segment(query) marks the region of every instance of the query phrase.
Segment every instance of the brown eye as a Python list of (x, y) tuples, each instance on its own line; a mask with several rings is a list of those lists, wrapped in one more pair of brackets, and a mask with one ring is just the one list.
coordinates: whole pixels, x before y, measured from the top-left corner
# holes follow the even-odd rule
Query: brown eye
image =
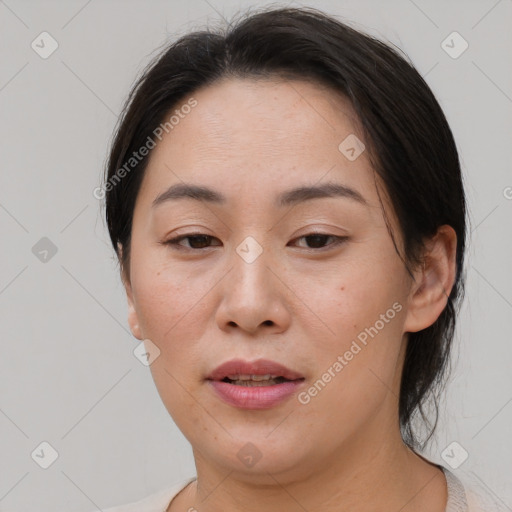
[[(179, 250), (199, 251), (212, 247), (211, 242), (214, 240), (218, 240), (214, 237), (206, 234), (199, 233), (195, 234), (188, 234), (177, 237), (164, 242), (165, 245), (170, 245)], [(321, 233), (312, 233), (295, 239), (296, 240), (301, 240), (303, 239), (308, 241), (306, 249), (316, 249), (321, 250), (331, 248), (337, 246), (346, 241), (349, 238), (345, 236), (338, 236)], [(189, 240), (188, 245), (184, 245), (180, 242), (184, 240)], [(326, 245), (326, 242), (330, 239), (334, 239), (332, 243)]]
[[(187, 234), (169, 240), (164, 244), (174, 246), (178, 249), (185, 249), (200, 250), (209, 247), (209, 242), (216, 238), (209, 235), (203, 234)], [(189, 246), (183, 246), (180, 242), (185, 239), (189, 239)]]
[[(308, 247), (305, 248), (314, 249), (321, 249), (337, 246), (345, 241), (349, 238), (345, 236), (338, 236), (321, 233), (312, 233), (298, 238), (295, 240), (308, 239)], [(334, 242), (326, 246), (325, 243), (326, 239), (330, 239), (328, 238), (334, 239)]]

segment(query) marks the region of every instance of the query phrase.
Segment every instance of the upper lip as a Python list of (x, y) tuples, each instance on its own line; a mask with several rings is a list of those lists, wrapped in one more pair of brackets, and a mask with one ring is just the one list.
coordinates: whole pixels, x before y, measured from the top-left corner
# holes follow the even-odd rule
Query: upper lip
[(251, 362), (240, 359), (233, 359), (222, 364), (212, 371), (206, 380), (213, 380), (218, 381), (222, 380), (230, 375), (265, 375), (269, 374), (283, 377), (289, 380), (295, 380), (305, 378), (301, 374), (290, 369), (281, 364), (270, 360), (262, 359), (256, 360)]

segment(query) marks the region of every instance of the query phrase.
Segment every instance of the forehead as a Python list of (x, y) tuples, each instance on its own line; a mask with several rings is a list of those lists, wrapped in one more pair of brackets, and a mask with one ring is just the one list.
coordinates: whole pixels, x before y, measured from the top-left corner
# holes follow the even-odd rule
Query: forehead
[(331, 89), (316, 83), (275, 79), (225, 79), (195, 91), (175, 106), (174, 113), (192, 97), (197, 101), (196, 106), (181, 116), (152, 152), (142, 189), (154, 197), (172, 184), (184, 181), (225, 190), (228, 197), (249, 193), (254, 197), (275, 196), (275, 191), (305, 184), (313, 185), (328, 181), (335, 181), (357, 190), (371, 203), (376, 197), (372, 170), (365, 152), (351, 162), (338, 147), (348, 137), (357, 137), (362, 140), (358, 119), (349, 101)]

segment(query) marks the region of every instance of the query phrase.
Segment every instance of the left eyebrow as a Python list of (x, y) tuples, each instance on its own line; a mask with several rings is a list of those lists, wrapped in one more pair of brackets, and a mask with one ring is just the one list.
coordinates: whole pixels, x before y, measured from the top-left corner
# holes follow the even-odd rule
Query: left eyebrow
[[(341, 197), (353, 200), (367, 206), (368, 204), (364, 197), (356, 190), (344, 185), (333, 182), (315, 186), (301, 186), (281, 193), (276, 199), (275, 204), (279, 207), (283, 207), (314, 199), (323, 198)], [(218, 204), (225, 204), (227, 200), (226, 196), (216, 190), (203, 186), (185, 183), (181, 183), (172, 185), (165, 191), (154, 199), (153, 204), (153, 208), (167, 201), (182, 199), (190, 199)]]
[(279, 195), (277, 199), (277, 205), (282, 207), (313, 199), (322, 198), (341, 197), (351, 199), (363, 205), (367, 205), (367, 202), (359, 192), (347, 186), (340, 184), (331, 182), (316, 186), (304, 186), (292, 189)]

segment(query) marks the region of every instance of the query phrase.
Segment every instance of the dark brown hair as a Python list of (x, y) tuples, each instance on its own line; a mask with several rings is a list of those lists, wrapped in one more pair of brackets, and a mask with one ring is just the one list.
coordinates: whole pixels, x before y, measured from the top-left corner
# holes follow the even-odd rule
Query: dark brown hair
[[(433, 325), (419, 332), (409, 334), (399, 399), (399, 421), (404, 442), (413, 449), (421, 447), (413, 427), (413, 420), (419, 412), (424, 425), (430, 424), (425, 408), (429, 398), (434, 400), (435, 421), (422, 448), (431, 437), (438, 422), (438, 401), (448, 370), (457, 313), (464, 291), (463, 269), (466, 226), (466, 203), (458, 154), (451, 130), (440, 106), (423, 78), (406, 58), (389, 45), (313, 8), (273, 8), (243, 16), (225, 28), (196, 31), (185, 35), (166, 47), (147, 67), (131, 91), (116, 128), (105, 175), (106, 220), (112, 243), (119, 259), (123, 276), (129, 276), (130, 242), (134, 206), (150, 155), (145, 156), (130, 169), (125, 166), (131, 155), (144, 145), (177, 104), (190, 96), (193, 92), (222, 78), (272, 78), (305, 79), (328, 86), (346, 97), (355, 109), (364, 133), (366, 146), (374, 171), (384, 184), (398, 219), (404, 244), (404, 256), (400, 255), (408, 271), (421, 262), (424, 240), (433, 236), (441, 225), (447, 224), (453, 227), (457, 235), (455, 284), (449, 294), (447, 306)], [(120, 180), (118, 171), (125, 168)]]

